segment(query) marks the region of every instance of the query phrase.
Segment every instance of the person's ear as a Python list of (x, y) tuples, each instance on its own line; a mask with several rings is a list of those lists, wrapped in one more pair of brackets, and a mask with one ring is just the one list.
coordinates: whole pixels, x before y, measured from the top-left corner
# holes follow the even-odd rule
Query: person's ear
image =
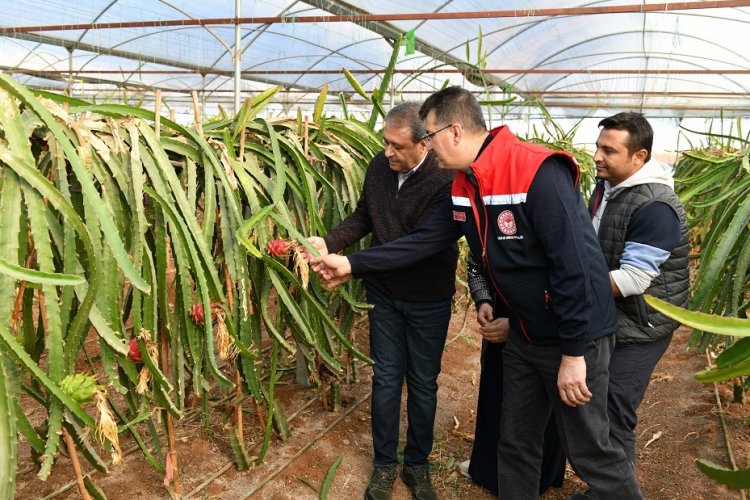
[(453, 141), (456, 146), (460, 143), (463, 136), (463, 131), (464, 133), (463, 127), (458, 123), (453, 123), (450, 130), (453, 135)]
[(645, 164), (647, 156), (648, 156), (648, 151), (645, 149), (639, 149), (634, 155), (635, 159), (641, 164)]

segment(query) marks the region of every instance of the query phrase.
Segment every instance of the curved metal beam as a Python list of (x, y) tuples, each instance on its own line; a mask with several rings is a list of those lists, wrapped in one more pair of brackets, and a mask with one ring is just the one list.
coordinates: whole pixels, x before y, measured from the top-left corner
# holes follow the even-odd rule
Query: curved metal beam
[(351, 22), (356, 23), (369, 22), (440, 20), (539, 17), (607, 14), (622, 13), (669, 12), (689, 10), (742, 7), (750, 7), (750, 0), (710, 0), (704, 1), (621, 5), (597, 7), (582, 7), (480, 11), (458, 12), (374, 14), (369, 13), (322, 16), (219, 18), (186, 19), (124, 22), (25, 26), (0, 28), (0, 35), (25, 32), (67, 31), (89, 29), (113, 29), (155, 27), (236, 24), (262, 24), (287, 22), (300, 23), (310, 23)]

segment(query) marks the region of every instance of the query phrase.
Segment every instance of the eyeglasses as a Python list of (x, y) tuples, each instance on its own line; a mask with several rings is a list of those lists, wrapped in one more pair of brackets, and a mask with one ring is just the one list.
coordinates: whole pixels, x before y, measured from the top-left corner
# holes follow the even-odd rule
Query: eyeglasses
[(449, 124), (435, 131), (436, 132), (429, 133), (420, 138), (424, 141), (427, 143), (430, 143), (435, 135), (438, 133), (451, 127), (454, 124)]

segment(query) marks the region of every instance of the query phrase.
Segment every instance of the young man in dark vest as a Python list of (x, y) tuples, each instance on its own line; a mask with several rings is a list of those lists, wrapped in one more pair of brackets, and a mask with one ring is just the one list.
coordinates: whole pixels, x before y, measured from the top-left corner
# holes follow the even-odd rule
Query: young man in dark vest
[(611, 442), (625, 451), (630, 462), (635, 465), (635, 429), (637, 421), (637, 409), (643, 398), (655, 366), (668, 347), (678, 323), (650, 308), (644, 301), (644, 294), (650, 294), (682, 307), (686, 306), (688, 295), (688, 227), (684, 209), (673, 189), (674, 181), (669, 167), (651, 159), (653, 129), (640, 113), (623, 112), (599, 121), (601, 131), (596, 144), (595, 162), (598, 181), (590, 201), (590, 215), (609, 269), (609, 277), (617, 310), (618, 328), (615, 347), (609, 365), (610, 376), (608, 396), (608, 409)]

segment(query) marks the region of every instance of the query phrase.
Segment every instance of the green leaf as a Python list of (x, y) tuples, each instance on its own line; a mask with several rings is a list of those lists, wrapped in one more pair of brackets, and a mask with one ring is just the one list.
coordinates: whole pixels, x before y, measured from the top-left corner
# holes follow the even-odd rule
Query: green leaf
[(735, 364), (727, 366), (723, 368), (714, 368), (698, 372), (695, 377), (699, 382), (708, 383), (722, 381), (750, 374), (750, 358)]
[[(45, 124), (63, 149), (64, 153), (77, 177), (85, 197), (91, 204), (95, 212), (106, 240), (110, 246), (120, 266), (134, 285), (145, 292), (149, 290), (148, 285), (137, 272), (131, 263), (112, 219), (112, 215), (102, 201), (83, 161), (60, 124), (35, 96), (8, 75), (0, 74), (0, 86), (17, 97), (34, 111)], [(24, 163), (23, 158), (18, 158)]]
[(318, 124), (323, 116), (323, 112), (328, 90), (328, 84), (324, 84), (319, 95), (316, 100), (313, 111), (313, 121)]
[(84, 477), (84, 486), (87, 491), (91, 496), (93, 500), (107, 500), (107, 498), (103, 491), (95, 484), (91, 478), (87, 476), (88, 477)]
[(648, 305), (660, 312), (686, 325), (696, 329), (719, 334), (735, 336), (750, 337), (750, 319), (724, 317), (698, 312), (686, 310), (652, 296), (646, 294), (645, 299)]
[(346, 78), (356, 93), (362, 97), (368, 99), (366, 92), (356, 78), (350, 71), (344, 68), (342, 70)]
[(326, 476), (321, 487), (319, 494), (319, 500), (326, 500), (336, 471), (342, 462), (344, 458), (344, 454), (338, 455), (338, 457), (330, 467), (327, 472)]
[(15, 408), (13, 402), (14, 396), (10, 376), (10, 371), (6, 369), (7, 358), (0, 352), (0, 479), (2, 498), (13, 499), (15, 492), (15, 481), (17, 462), (17, 445)]
[(80, 276), (67, 274), (55, 273), (48, 273), (31, 269), (16, 265), (0, 258), (0, 273), (11, 277), (20, 281), (25, 281), (38, 284), (57, 285), (61, 286), (70, 285), (78, 285), (84, 283), (84, 278)]
[(744, 361), (750, 358), (750, 337), (745, 337), (736, 342), (721, 352), (721, 353), (715, 360), (716, 365), (720, 368), (726, 368)]
[(229, 433), (230, 444), (235, 458), (235, 463), (238, 471), (244, 471), (250, 469), (251, 460), (247, 453), (243, 443), (240, 440), (236, 428), (233, 427)]
[(750, 488), (750, 469), (731, 470), (704, 459), (698, 459), (694, 462), (699, 470), (713, 480), (717, 482), (728, 486), (735, 489), (745, 489)]

